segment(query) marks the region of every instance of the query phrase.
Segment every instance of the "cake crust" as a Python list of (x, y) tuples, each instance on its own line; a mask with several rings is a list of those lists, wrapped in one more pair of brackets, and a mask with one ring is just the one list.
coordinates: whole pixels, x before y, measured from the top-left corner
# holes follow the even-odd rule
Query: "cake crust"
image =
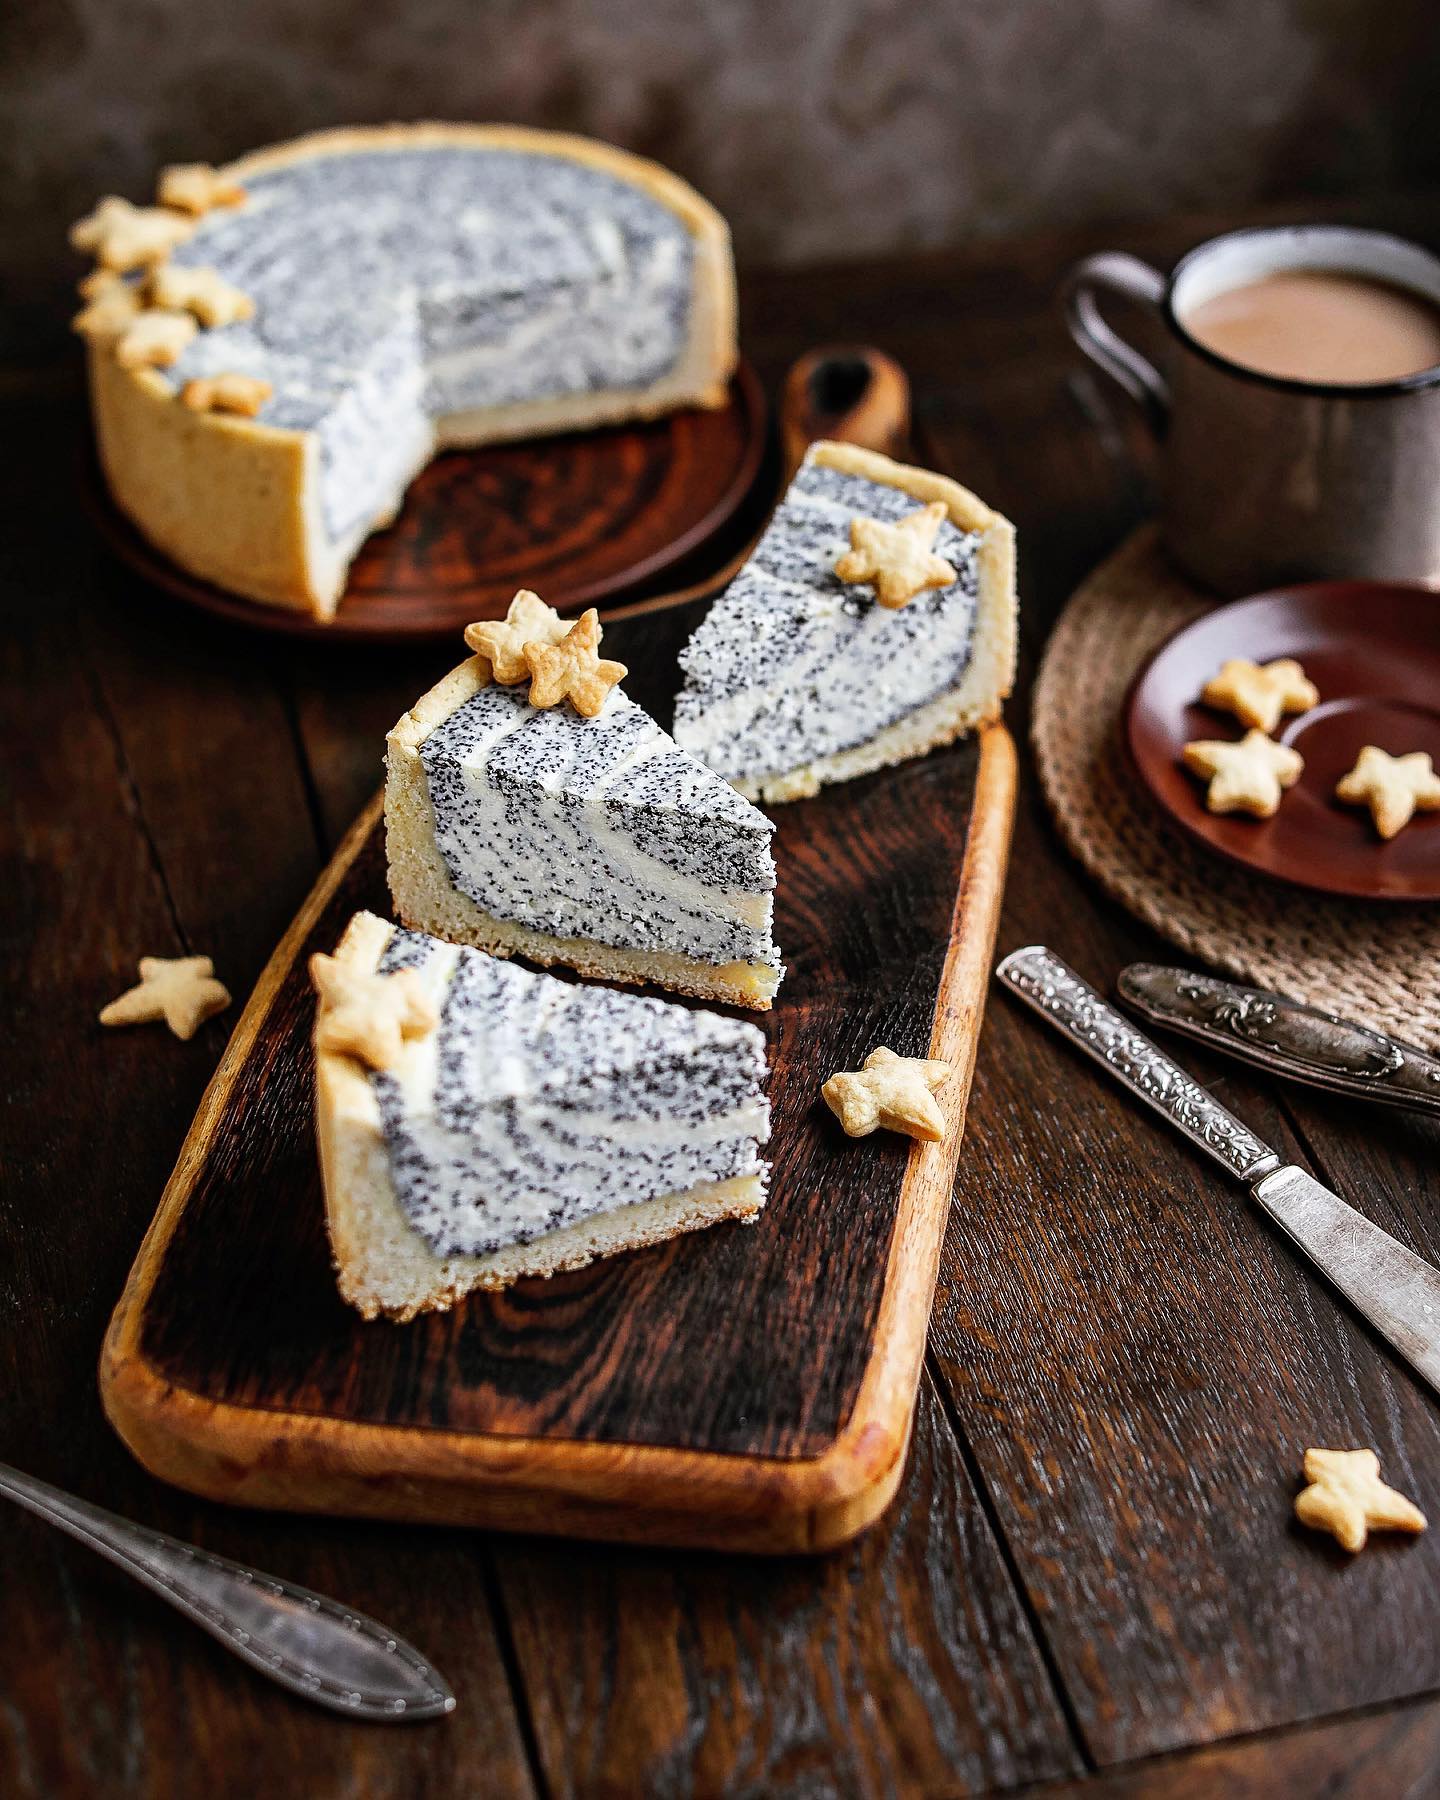
[[(730, 1218), (752, 1223), (765, 1203), (763, 1178), (757, 1174), (703, 1185), (578, 1221), (526, 1244), (511, 1245), (485, 1256), (440, 1256), (414, 1231), (395, 1196), (377, 1102), (367, 1074), (355, 1060), (316, 1045), (316, 1126), (332, 1255), (342, 1296), (366, 1317), (408, 1321), (423, 1312), (447, 1310), (474, 1290), (503, 1288), (525, 1277), (544, 1277), (584, 1266), (596, 1258), (647, 1246)], [(351, 921), (334, 955), (345, 968), (373, 974), (394, 928), (374, 915), (361, 912)]]
[[(387, 522), (377, 517), (337, 546), (326, 545), (318, 521), (318, 458), (313, 435), (234, 415), (192, 412), (178, 404), (170, 385), (152, 369), (119, 369), (106, 345), (87, 343), (91, 400), (102, 467), (116, 503), (150, 542), (185, 570), (261, 603), (332, 617), (343, 594), (348, 565), (367, 535)], [(556, 156), (602, 171), (648, 193), (684, 224), (694, 241), (694, 266), (689, 335), (684, 355), (670, 373), (643, 391), (601, 390), (461, 413), (433, 421), (432, 440), (405, 478), (406, 487), (439, 450), (654, 418), (684, 405), (723, 407), (737, 359), (735, 286), (728, 227), (719, 212), (677, 176), (650, 160), (577, 135), (516, 126), (423, 123), (328, 129), (252, 152), (216, 172), (225, 181), (238, 181), (312, 158), (393, 148), (482, 148)]]

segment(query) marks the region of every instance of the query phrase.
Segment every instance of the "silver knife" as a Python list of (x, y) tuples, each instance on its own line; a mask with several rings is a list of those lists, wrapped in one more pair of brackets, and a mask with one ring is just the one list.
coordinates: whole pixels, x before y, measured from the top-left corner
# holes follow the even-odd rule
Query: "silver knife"
[(1373, 1224), (1298, 1166), (1282, 1165), (1280, 1157), (1044, 946), (1033, 946), (1012, 952), (998, 965), (997, 976), (1007, 987), (1246, 1185), (1254, 1199), (1378, 1331), (1436, 1388), (1440, 1391), (1440, 1272)]
[(1333, 1092), (1410, 1109), (1440, 1113), (1440, 1058), (1371, 1028), (1273, 994), (1181, 969), (1137, 962), (1123, 970), (1116, 985), (1123, 1002), (1150, 1022), (1183, 1033), (1264, 1070)]

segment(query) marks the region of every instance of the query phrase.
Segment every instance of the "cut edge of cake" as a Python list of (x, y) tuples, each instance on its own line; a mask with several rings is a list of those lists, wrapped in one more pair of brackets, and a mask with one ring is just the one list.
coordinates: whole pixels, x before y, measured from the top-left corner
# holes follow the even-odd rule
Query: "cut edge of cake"
[(865, 742), (785, 771), (731, 781), (746, 799), (773, 804), (811, 797), (823, 786), (847, 781), (921, 756), (999, 718), (1013, 685), (1019, 639), (1014, 525), (954, 479), (848, 444), (824, 440), (812, 445), (806, 460), (907, 492), (922, 502), (941, 501), (957, 530), (979, 533), (977, 602), (971, 656), (960, 684), (911, 712)]
[[(544, 1277), (582, 1267), (595, 1259), (645, 1247), (727, 1220), (754, 1222), (766, 1202), (764, 1175), (758, 1173), (643, 1201), (575, 1222), (542, 1237), (481, 1256), (443, 1256), (430, 1249), (407, 1219), (394, 1192), (378, 1106), (367, 1070), (352, 1057), (316, 1047), (316, 1125), (329, 1237), (341, 1295), (368, 1319), (383, 1316), (403, 1323), (423, 1312), (447, 1310), (474, 1290), (503, 1288), (525, 1277)], [(361, 911), (350, 921), (334, 954), (343, 966), (373, 974), (396, 927), (375, 915)]]
[(492, 916), (455, 885), (438, 846), (433, 809), (420, 749), (427, 736), (488, 683), (488, 664), (478, 655), (459, 665), (416, 702), (387, 736), (385, 807), (386, 844), (390, 891), (397, 916), (406, 927), (503, 957), (515, 955), (542, 966), (564, 965), (587, 977), (629, 984), (653, 983), (694, 998), (724, 1002), (759, 1011), (770, 1010), (784, 972), (770, 964), (740, 961), (716, 966), (678, 953), (614, 947), (592, 940), (556, 936)]
[(366, 538), (394, 521), (410, 484), (438, 451), (656, 418), (683, 407), (722, 408), (738, 359), (735, 277), (728, 224), (718, 210), (681, 178), (649, 159), (579, 135), (520, 126), (428, 123), (326, 129), (254, 151), (216, 171), (222, 180), (237, 181), (316, 156), (399, 147), (455, 146), (541, 153), (571, 158), (644, 189), (682, 221), (695, 241), (691, 330), (678, 365), (644, 390), (614, 389), (555, 396), (433, 420), (431, 440), (376, 518), (337, 544), (328, 543), (319, 518), (315, 435), (229, 414), (192, 411), (177, 402), (173, 383), (155, 368), (121, 368), (106, 344), (87, 343), (90, 395), (100, 461), (115, 502), (147, 540), (186, 571), (260, 603), (332, 618), (343, 596), (350, 565)]

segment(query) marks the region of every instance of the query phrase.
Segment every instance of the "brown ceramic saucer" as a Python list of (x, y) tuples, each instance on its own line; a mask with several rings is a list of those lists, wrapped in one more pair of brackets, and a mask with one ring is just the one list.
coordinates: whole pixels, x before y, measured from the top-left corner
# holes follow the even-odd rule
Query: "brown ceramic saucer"
[[(1220, 607), (1173, 635), (1140, 672), (1130, 692), (1124, 720), (1130, 752), (1144, 782), (1173, 821), (1206, 847), (1252, 871), (1332, 894), (1375, 900), (1440, 901), (1440, 812), (1421, 813), (1388, 844), (1377, 838), (1367, 810), (1334, 801), (1334, 787), (1367, 742), (1394, 754), (1426, 750), (1440, 769), (1440, 594), (1417, 586), (1346, 580), (1282, 588)], [(1194, 738), (1240, 738), (1245, 729), (1234, 716), (1197, 703), (1201, 687), (1232, 656), (1258, 661), (1294, 656), (1320, 691), (1321, 702), (1311, 713), (1285, 718), (1274, 735), (1303, 754), (1305, 771), (1271, 820), (1208, 813), (1202, 783), (1179, 764), (1182, 745)]]

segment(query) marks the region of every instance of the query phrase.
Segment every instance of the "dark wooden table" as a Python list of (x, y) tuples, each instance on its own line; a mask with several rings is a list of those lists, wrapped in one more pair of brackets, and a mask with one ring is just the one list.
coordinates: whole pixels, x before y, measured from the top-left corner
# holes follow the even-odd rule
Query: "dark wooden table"
[[(93, 1018), (142, 955), (206, 951), (242, 997), (341, 831), (378, 782), (382, 732), (447, 662), (444, 652), (348, 653), (247, 637), (152, 598), (109, 560), (78, 510), (71, 470), (84, 413), (70, 364), (1, 381), (11, 513), (0, 543), (6, 581), (4, 1181), (0, 1199), (0, 1456), (119, 1511), (346, 1598), (391, 1622), (442, 1662), (460, 1697), (450, 1722), (406, 1731), (345, 1725), (266, 1686), (106, 1565), (18, 1511), (0, 1533), (0, 1787), (4, 1795), (957, 1794), (1034, 1784), (1097, 1794), (1381, 1794), (1440, 1790), (1440, 1633), (1440, 1535), (1376, 1544), (1353, 1562), (1289, 1517), (1304, 1446), (1373, 1444), (1392, 1480), (1440, 1515), (1440, 1418), (1434, 1400), (1219, 1177), (997, 993), (991, 1001), (943, 1263), (911, 1463), (895, 1508), (866, 1539), (828, 1561), (756, 1562), (231, 1512), (161, 1487), (128, 1458), (101, 1418), (93, 1370), (105, 1322), (229, 1025), (220, 1019), (185, 1046), (157, 1031), (102, 1034)], [(1009, 716), (1023, 734), (1029, 671), (1065, 594), (1144, 510), (1147, 479), (1128, 420), (1070, 353), (1051, 300), (1058, 270), (1101, 236), (1164, 260), (1224, 221), (1191, 219), (1145, 230), (744, 282), (747, 345), (770, 382), (810, 343), (849, 337), (889, 348), (914, 376), (920, 449), (1015, 518), (1020, 530), (1026, 677)], [(1230, 1104), (1422, 1253), (1440, 1259), (1440, 1131), (1428, 1124), (1272, 1086), (1185, 1054)], [(1027, 771), (1000, 947), (1044, 938), (1096, 982), (1164, 947), (1099, 898), (1059, 848)], [(1440, 207), (1351, 208), (1433, 239)], [(627, 628), (625, 659), (666, 654), (674, 625)]]

